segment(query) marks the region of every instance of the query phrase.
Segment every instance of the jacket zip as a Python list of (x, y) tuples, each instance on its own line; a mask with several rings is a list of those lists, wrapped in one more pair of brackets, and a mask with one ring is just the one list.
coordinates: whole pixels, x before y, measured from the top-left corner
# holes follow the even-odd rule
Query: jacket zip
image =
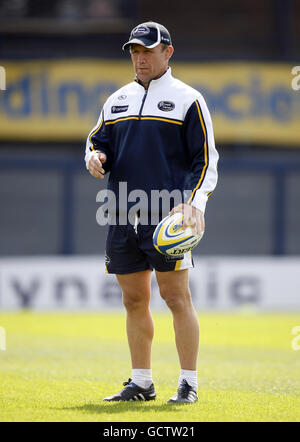
[(148, 90), (149, 89), (145, 90), (144, 96), (143, 97), (142, 102), (139, 113), (139, 120), (141, 120), (141, 116), (145, 101), (147, 96)]

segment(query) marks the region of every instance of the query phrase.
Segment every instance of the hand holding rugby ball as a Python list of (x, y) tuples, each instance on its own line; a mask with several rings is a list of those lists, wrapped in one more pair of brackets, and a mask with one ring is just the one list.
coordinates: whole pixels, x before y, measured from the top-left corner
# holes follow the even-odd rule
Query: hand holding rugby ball
[(183, 228), (183, 213), (179, 212), (175, 212), (175, 213), (167, 216), (159, 223), (154, 232), (153, 237), (153, 242), (154, 246), (160, 253), (175, 256), (181, 255), (193, 249), (201, 240), (204, 232), (199, 235), (194, 235), (190, 226), (184, 229)]

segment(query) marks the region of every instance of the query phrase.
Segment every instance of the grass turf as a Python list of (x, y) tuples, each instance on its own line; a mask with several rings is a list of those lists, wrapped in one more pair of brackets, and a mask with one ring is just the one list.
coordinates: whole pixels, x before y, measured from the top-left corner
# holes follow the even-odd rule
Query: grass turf
[(177, 405), (167, 404), (167, 400), (176, 390), (179, 371), (171, 318), (171, 314), (154, 314), (155, 332), (152, 357), (154, 382), (158, 396), (155, 402), (139, 403), (104, 403), (101, 398), (115, 393), (122, 388), (121, 383), (130, 377), (131, 369), (125, 330), (125, 314), (67, 314), (9, 313), (0, 315), (0, 325), (6, 329), (8, 350), (0, 352), (0, 421), (69, 421), (132, 422), (269, 421), (300, 421), (300, 351), (293, 351), (291, 345), (293, 337), (291, 331), (293, 327), (300, 324), (300, 315), (266, 314), (199, 314), (201, 334), (198, 370), (199, 376), (199, 402), (191, 405)]

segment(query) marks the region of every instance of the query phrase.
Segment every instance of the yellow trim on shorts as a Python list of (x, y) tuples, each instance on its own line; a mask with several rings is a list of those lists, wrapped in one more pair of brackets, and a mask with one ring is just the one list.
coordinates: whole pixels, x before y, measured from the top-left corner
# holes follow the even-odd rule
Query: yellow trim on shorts
[(192, 251), (186, 252), (189, 253), (189, 260), (190, 260), (188, 264), (190, 264), (183, 269), (181, 268), (183, 263), (186, 258), (185, 257), (181, 260), (179, 260), (176, 262), (174, 271), (183, 270), (188, 269), (193, 267)]
[(175, 269), (175, 271), (180, 270), (181, 266), (183, 260), (178, 260), (176, 263), (175, 267), (174, 271)]

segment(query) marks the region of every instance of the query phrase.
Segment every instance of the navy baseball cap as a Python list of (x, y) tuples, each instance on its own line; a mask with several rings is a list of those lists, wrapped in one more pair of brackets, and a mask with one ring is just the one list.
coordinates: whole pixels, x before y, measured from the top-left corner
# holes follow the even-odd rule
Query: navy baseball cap
[(132, 44), (139, 44), (149, 48), (153, 48), (162, 43), (168, 45), (172, 45), (171, 38), (168, 30), (162, 25), (158, 23), (150, 21), (140, 24), (133, 29), (130, 34), (129, 41), (124, 44), (122, 48), (124, 50), (128, 48)]

